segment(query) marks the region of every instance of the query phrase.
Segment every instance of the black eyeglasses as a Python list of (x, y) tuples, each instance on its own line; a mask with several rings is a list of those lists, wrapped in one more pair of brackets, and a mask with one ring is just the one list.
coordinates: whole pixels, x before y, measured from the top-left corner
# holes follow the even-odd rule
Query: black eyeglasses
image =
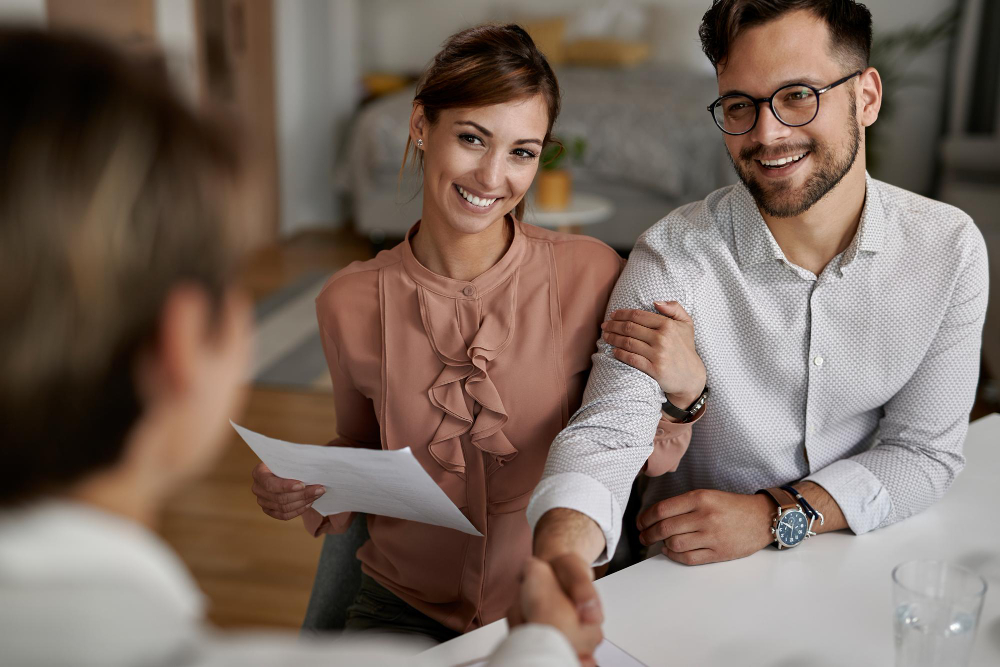
[(768, 103), (776, 119), (786, 126), (799, 127), (808, 124), (817, 116), (819, 108), (819, 96), (861, 74), (861, 69), (822, 88), (817, 89), (807, 84), (799, 83), (784, 86), (775, 91), (771, 96), (756, 99), (744, 94), (733, 94), (720, 97), (707, 107), (719, 129), (730, 135), (740, 135), (750, 132), (758, 121), (761, 103)]

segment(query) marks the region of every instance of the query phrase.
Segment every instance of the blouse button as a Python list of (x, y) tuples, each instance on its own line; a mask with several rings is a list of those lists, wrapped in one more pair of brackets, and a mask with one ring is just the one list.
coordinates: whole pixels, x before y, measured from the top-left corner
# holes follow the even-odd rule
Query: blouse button
[(472, 297), (475, 293), (475, 289), (474, 287), (470, 285), (471, 286), (466, 286), (462, 291), (463, 295), (467, 297)]

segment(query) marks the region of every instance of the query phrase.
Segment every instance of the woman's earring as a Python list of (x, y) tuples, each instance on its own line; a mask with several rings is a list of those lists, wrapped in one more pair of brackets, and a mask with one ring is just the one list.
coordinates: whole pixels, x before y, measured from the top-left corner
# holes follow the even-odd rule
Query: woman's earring
[(416, 142), (417, 149), (418, 148), (423, 148), (423, 145), (424, 143), (422, 139), (418, 139)]

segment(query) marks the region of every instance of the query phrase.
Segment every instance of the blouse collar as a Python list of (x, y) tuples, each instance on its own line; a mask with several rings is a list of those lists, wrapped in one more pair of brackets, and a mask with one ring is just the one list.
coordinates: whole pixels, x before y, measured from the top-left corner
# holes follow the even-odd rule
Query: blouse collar
[(456, 280), (433, 272), (421, 264), (414, 255), (412, 247), (412, 238), (420, 226), (419, 221), (410, 228), (403, 243), (403, 266), (405, 271), (416, 283), (433, 292), (446, 297), (472, 299), (481, 297), (506, 281), (519, 266), (523, 257), (526, 243), (520, 222), (509, 215), (504, 220), (510, 221), (514, 238), (507, 250), (498, 262), (489, 269), (471, 281)]

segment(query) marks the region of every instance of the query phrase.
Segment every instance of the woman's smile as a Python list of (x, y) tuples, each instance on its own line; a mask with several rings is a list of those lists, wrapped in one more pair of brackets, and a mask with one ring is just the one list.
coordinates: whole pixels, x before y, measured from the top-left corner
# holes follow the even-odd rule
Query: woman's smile
[(495, 196), (491, 197), (473, 190), (468, 189), (454, 183), (454, 190), (458, 195), (462, 205), (471, 212), (479, 214), (490, 212), (503, 198)]

